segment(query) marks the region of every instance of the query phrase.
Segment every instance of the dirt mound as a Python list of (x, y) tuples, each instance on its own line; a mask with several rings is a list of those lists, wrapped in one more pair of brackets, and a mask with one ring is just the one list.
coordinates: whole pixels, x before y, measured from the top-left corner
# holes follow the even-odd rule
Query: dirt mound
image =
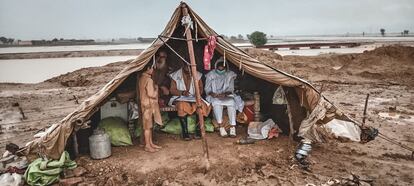
[(276, 53), (271, 52), (264, 50), (253, 48), (247, 48), (243, 50), (254, 58), (258, 59), (259, 61), (268, 62), (276, 60), (283, 60), (283, 57), (280, 55)]
[(414, 62), (414, 61), (412, 61), (414, 58), (414, 47), (405, 46), (395, 45), (390, 45), (392, 46), (387, 46), (381, 47), (371, 51), (366, 51), (364, 52), (365, 56), (370, 57), (378, 56), (381, 57), (389, 57), (402, 60), (402, 62), (412, 60), (409, 62)]
[(107, 65), (100, 67), (94, 67), (84, 68), (71, 72), (52, 78), (45, 81), (45, 82), (58, 83), (66, 87), (72, 87), (87, 86), (104, 84), (113, 78), (120, 71), (127, 65), (129, 61), (119, 62), (111, 63)]
[(367, 51), (360, 54), (331, 54), (316, 56), (284, 56), (282, 61), (278, 60), (281, 58), (277, 54), (274, 58), (271, 51), (263, 51), (259, 53), (253, 50), (245, 50), (253, 56), (260, 54), (259, 60), (289, 73), (314, 82), (325, 81), (355, 83), (365, 83), (382, 81), (382, 83), (410, 85), (414, 85), (414, 47), (394, 45), (381, 47), (371, 51)]

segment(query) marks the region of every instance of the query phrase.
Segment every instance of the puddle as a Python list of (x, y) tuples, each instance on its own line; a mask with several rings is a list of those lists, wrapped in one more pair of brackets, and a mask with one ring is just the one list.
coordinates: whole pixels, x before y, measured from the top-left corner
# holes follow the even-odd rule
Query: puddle
[(369, 99), (369, 103), (376, 104), (378, 104), (386, 102), (391, 102), (397, 100), (394, 98), (386, 98), (374, 97), (376, 98), (371, 98)]
[(334, 70), (338, 70), (342, 68), (344, 66), (336, 66), (332, 67)]
[(48, 95), (50, 94), (59, 92), (63, 90), (62, 88), (51, 88), (53, 89), (49, 89), (31, 90), (24, 91), (18, 90), (12, 90), (0, 91), (0, 97), (9, 97), (25, 95)]
[(22, 114), (21, 116), (19, 109), (15, 107), (11, 107), (13, 108), (8, 108), (0, 109), (0, 125), (5, 123), (12, 122), (20, 121), (22, 118)]
[(399, 123), (410, 124), (414, 124), (414, 117), (412, 116), (406, 115), (402, 115), (398, 113), (392, 112), (381, 112), (377, 114), (383, 118), (394, 120), (395, 120)]

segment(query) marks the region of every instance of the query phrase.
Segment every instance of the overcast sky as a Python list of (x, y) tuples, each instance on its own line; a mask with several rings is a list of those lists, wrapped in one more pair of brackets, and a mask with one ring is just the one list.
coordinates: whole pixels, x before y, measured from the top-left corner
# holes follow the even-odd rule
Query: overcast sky
[[(257, 30), (262, 31), (270, 35), (309, 35), (378, 32), (380, 28), (385, 28), (387, 32), (400, 32), (407, 29), (414, 33), (414, 0), (267, 0), (187, 0), (186, 2), (214, 29), (219, 33), (227, 35), (247, 34)], [(180, 1), (176, 0), (0, 0), (0, 36), (22, 39), (50, 39), (57, 38), (102, 39), (126, 37), (156, 37), (162, 30)]]

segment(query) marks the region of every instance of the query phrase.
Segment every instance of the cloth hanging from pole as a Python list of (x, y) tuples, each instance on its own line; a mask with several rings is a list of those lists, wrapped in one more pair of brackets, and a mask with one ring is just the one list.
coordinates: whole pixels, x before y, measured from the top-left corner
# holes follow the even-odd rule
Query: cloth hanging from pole
[(204, 48), (204, 58), (203, 56), (204, 68), (206, 70), (211, 70), (211, 60), (214, 54), (214, 52), (216, 45), (216, 37), (214, 36), (209, 36), (208, 39), (208, 43)]

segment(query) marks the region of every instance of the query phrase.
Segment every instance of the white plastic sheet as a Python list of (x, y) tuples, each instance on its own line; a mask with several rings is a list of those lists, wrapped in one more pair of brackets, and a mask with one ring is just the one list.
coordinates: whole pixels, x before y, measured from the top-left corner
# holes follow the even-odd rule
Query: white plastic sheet
[(358, 126), (351, 122), (335, 119), (331, 120), (333, 121), (328, 122), (325, 126), (327, 130), (331, 132), (337, 137), (342, 137), (347, 138), (351, 140), (356, 142), (360, 142), (361, 129)]

